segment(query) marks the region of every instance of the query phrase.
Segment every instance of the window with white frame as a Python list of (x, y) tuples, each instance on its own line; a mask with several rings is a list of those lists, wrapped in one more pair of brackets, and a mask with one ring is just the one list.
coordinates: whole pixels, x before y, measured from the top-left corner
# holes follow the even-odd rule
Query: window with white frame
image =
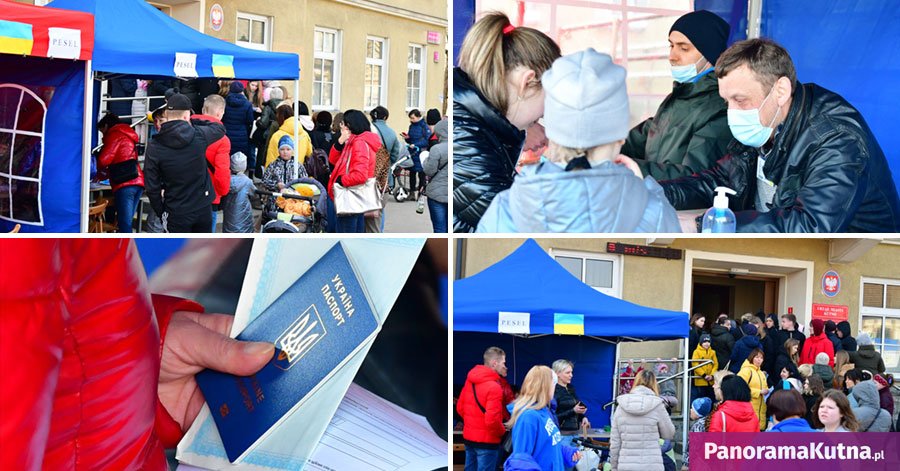
[(248, 13), (238, 12), (237, 15), (236, 44), (248, 48), (267, 51), (271, 49), (270, 45), (271, 31), (271, 18), (263, 16)]
[(406, 102), (406, 107), (407, 111), (414, 109), (425, 109), (425, 46), (416, 44), (409, 44), (408, 49), (407, 95)]
[(330, 110), (339, 108), (338, 96), (340, 87), (340, 32), (336, 30), (316, 27), (314, 34), (314, 56), (312, 105), (314, 110), (325, 109)]
[(577, 278), (594, 289), (610, 296), (621, 298), (621, 260), (619, 255), (602, 254), (589, 252), (571, 251), (551, 249), (550, 253), (559, 264)]
[(369, 110), (375, 107), (386, 103), (386, 69), (388, 52), (387, 49), (387, 40), (384, 38), (368, 36), (366, 47), (366, 57), (364, 83), (364, 109)]
[(862, 278), (861, 284), (859, 332), (867, 332), (874, 342), (876, 351), (880, 352), (887, 371), (895, 374), (900, 373), (900, 280), (896, 280), (872, 278)]
[(20, 85), (7, 83), (0, 85), (0, 218), (19, 223), (37, 225), (43, 225), (41, 202), (41, 178), (44, 150), (44, 134), (47, 104), (41, 97), (52, 96), (53, 88), (41, 87), (41, 96), (30, 89)]
[(34, 3), (35, 6), (44, 6), (48, 4), (52, 0), (35, 0)]

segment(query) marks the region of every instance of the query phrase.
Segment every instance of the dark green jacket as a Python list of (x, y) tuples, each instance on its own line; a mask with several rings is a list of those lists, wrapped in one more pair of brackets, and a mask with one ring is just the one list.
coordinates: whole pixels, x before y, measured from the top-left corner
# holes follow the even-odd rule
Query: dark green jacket
[(636, 160), (645, 176), (650, 175), (660, 181), (686, 176), (709, 168), (726, 153), (726, 147), (733, 138), (727, 123), (727, 105), (719, 95), (717, 79), (713, 70), (694, 83), (678, 83), (660, 106), (655, 116), (641, 123), (631, 130), (621, 152)]

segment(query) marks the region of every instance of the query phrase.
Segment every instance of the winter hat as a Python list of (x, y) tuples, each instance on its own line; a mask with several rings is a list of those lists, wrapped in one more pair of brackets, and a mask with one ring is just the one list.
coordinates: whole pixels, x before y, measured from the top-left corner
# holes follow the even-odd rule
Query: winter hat
[(555, 61), (550, 69), (544, 73), (541, 80), (545, 93), (545, 105), (544, 116), (546, 137), (556, 143), (569, 148), (587, 149), (626, 138), (629, 131), (629, 108), (625, 82), (625, 69), (613, 63), (609, 55), (589, 49), (561, 57)]
[(703, 417), (707, 416), (710, 412), (712, 407), (712, 402), (710, 398), (706, 397), (696, 398), (691, 404), (691, 407), (698, 416)]
[(236, 152), (230, 156), (230, 168), (232, 172), (237, 173), (241, 173), (246, 171), (247, 165), (247, 158), (245, 154), (241, 152)]
[(757, 335), (758, 331), (758, 330), (754, 324), (749, 323), (742, 326), (742, 330), (746, 336), (753, 336)]
[(230, 84), (229, 88), (229, 92), (232, 93), (242, 93), (244, 90), (244, 85), (240, 82), (235, 80)]
[(729, 24), (719, 16), (707, 10), (699, 10), (682, 15), (673, 25), (669, 32), (678, 31), (685, 35), (709, 63), (715, 64), (722, 52), (726, 51), (730, 28)]
[(840, 330), (844, 338), (850, 337), (851, 335), (851, 329), (850, 325), (848, 321), (842, 321), (837, 324), (837, 329)]
[(873, 381), (874, 381), (879, 384), (883, 387), (888, 387), (889, 385), (887, 379), (880, 374), (877, 374), (873, 376)]
[(769, 319), (773, 320), (773, 324), (777, 330), (778, 326), (779, 328), (779, 322), (778, 317), (775, 313), (771, 313), (766, 316), (767, 321)]
[(284, 96), (284, 94), (281, 88), (272, 88), (269, 92), (269, 100), (279, 101), (283, 100)]
[(816, 355), (815, 359), (815, 363), (818, 365), (828, 365), (829, 361), (829, 357), (827, 353), (823, 352), (821, 352)]
[(656, 375), (658, 376), (662, 374), (668, 374), (669, 368), (668, 364), (662, 363), (658, 363), (655, 368)]
[(190, 111), (192, 108), (191, 100), (184, 95), (179, 93), (175, 93), (166, 99), (166, 109), (176, 111)]
[(280, 138), (278, 142), (278, 148), (280, 149), (283, 147), (290, 147), (292, 150), (294, 147), (294, 142), (290, 135), (285, 135)]
[(837, 327), (836, 323), (832, 320), (829, 320), (825, 322), (825, 332), (828, 333), (833, 333), (836, 331)]
[(810, 323), (813, 331), (813, 335), (816, 336), (821, 335), (824, 330), (825, 322), (821, 319), (813, 319)]
[(705, 342), (711, 342), (711, 338), (710, 334), (704, 333), (700, 335), (699, 340), (699, 344), (701, 344), (701, 345)]
[(857, 338), (857, 342), (858, 346), (874, 345), (874, 343), (868, 334), (864, 332), (863, 332), (859, 334)]

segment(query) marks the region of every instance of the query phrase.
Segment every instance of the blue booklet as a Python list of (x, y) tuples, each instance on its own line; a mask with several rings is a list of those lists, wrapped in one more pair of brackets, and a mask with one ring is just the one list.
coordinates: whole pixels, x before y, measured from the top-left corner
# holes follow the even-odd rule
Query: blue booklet
[(237, 336), (238, 340), (275, 343), (276, 351), (272, 360), (256, 374), (248, 377), (241, 377), (209, 370), (202, 371), (195, 378), (207, 402), (230, 462), (238, 462), (275, 428), (283, 419), (302, 406), (305, 401), (358, 351), (374, 338), (380, 327), (366, 291), (342, 246), (339, 242), (332, 248)]

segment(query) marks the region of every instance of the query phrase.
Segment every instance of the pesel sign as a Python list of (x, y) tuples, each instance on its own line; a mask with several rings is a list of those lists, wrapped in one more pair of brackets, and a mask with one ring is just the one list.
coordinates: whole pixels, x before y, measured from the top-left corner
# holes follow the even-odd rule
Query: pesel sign
[(847, 321), (849, 318), (849, 306), (838, 305), (820, 304), (814, 303), (812, 306), (812, 319), (821, 319), (825, 321), (831, 320), (837, 323), (843, 321)]

